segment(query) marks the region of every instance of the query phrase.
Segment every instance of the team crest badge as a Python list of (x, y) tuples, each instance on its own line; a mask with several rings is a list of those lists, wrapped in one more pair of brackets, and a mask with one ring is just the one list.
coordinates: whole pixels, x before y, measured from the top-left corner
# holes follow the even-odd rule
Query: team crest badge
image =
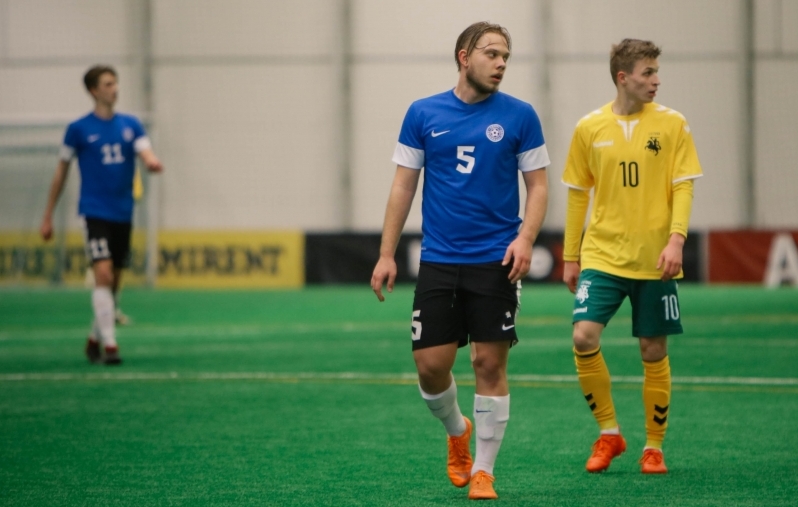
[(584, 303), (589, 297), (588, 289), (591, 284), (592, 283), (588, 281), (584, 281), (578, 288), (575, 296), (577, 300), (578, 300), (580, 304), (584, 304)]
[(491, 124), (486, 130), (486, 135), (489, 140), (493, 142), (499, 142), (503, 138), (504, 134), (504, 130), (502, 126), (498, 124)]
[(132, 141), (134, 137), (134, 133), (132, 129), (128, 127), (128, 128), (123, 129), (123, 133), (122, 133), (124, 141), (128, 142)]
[(655, 137), (651, 137), (648, 141), (645, 148), (647, 150), (654, 152), (655, 156), (658, 155), (659, 151), (662, 149), (660, 144), (657, 138)]

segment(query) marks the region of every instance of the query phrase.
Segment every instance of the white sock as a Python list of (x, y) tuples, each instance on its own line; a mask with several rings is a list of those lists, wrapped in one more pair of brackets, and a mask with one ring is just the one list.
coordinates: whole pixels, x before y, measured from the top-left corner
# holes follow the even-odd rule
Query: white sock
[(451, 384), (446, 390), (441, 393), (432, 395), (423, 391), (419, 384), (419, 390), (423, 398), (430, 410), (433, 416), (441, 420), (449, 436), (461, 436), (466, 430), (466, 425), (457, 401), (457, 388), (453, 377)]
[(600, 431), (600, 435), (620, 435), (619, 427), (616, 427), (612, 428), (604, 429)]
[(98, 326), (97, 325), (97, 320), (93, 318), (91, 326), (91, 330), (89, 336), (92, 340), (99, 342), (101, 341), (101, 334)]
[(109, 287), (97, 287), (93, 290), (92, 297), (92, 304), (95, 316), (95, 325), (100, 334), (99, 338), (105, 347), (117, 347), (115, 336), (115, 310), (113, 294)]
[(500, 448), (509, 417), (510, 395), (496, 397), (475, 395), (474, 408), (474, 417), (476, 429), (476, 453), (471, 473), (472, 477), (478, 470), (482, 470), (490, 475), (493, 475), (494, 464)]

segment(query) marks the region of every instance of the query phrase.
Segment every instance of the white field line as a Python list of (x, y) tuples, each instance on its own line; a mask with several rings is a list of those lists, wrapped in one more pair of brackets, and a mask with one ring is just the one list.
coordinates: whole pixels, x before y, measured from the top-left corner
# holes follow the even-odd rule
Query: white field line
[[(155, 338), (184, 337), (201, 337), (205, 338), (224, 337), (228, 338), (254, 336), (294, 334), (310, 334), (322, 332), (349, 332), (354, 333), (405, 330), (410, 334), (410, 319), (406, 321), (374, 322), (351, 322), (293, 323), (268, 325), (256, 324), (175, 325), (138, 324), (129, 329), (123, 328), (118, 330), (123, 334), (143, 335)], [(89, 330), (89, 325), (57, 328), (28, 330), (24, 329), (0, 330), (0, 341), (64, 339), (75, 336), (85, 336)], [(776, 324), (791, 324), (798, 323), (798, 312), (794, 313), (762, 315), (746, 314), (732, 316), (685, 319), (694, 322), (709, 322), (720, 325), (730, 325), (747, 323)], [(517, 320), (519, 327), (560, 325), (569, 328), (571, 318), (555, 316), (527, 317), (520, 316)], [(772, 345), (787, 346), (798, 345), (798, 341), (786, 339), (771, 339)], [(628, 325), (632, 320), (628, 317), (617, 317), (613, 322), (617, 325)], [(522, 335), (522, 339), (535, 340), (535, 332), (531, 329), (527, 338)], [(633, 344), (634, 339), (624, 339)], [(570, 338), (567, 331), (563, 336)], [(692, 342), (695, 338), (687, 336)]]
[[(264, 380), (292, 382), (336, 381), (343, 382), (415, 382), (417, 377), (415, 373), (398, 373), (390, 374), (351, 372), (332, 372), (328, 373), (312, 372), (282, 373), (272, 372), (131, 372), (129, 373), (34, 373), (0, 374), (0, 382), (50, 381), (60, 382), (102, 380), (117, 381), (158, 381), (181, 380)], [(798, 386), (798, 378), (730, 377), (673, 377), (672, 384), (697, 385), (770, 386)], [(572, 383), (578, 382), (576, 375), (508, 375), (510, 382), (535, 382), (555, 384)], [(613, 382), (641, 384), (644, 377), (636, 376), (613, 376)], [(473, 380), (473, 376), (458, 375), (465, 380)]]
[[(294, 335), (310, 335), (334, 332), (345, 333), (372, 333), (376, 336), (386, 332), (405, 331), (410, 336), (410, 322), (391, 321), (383, 323), (371, 323), (353, 322), (304, 324), (246, 325), (173, 326), (149, 325), (137, 325), (130, 328), (118, 328), (118, 333), (122, 339), (144, 337), (148, 339), (193, 338), (205, 340), (229, 340), (248, 337), (279, 338)], [(672, 342), (690, 346), (715, 346), (720, 342), (726, 345), (791, 348), (798, 347), (798, 340), (786, 338), (750, 337), (720, 338), (685, 335), (672, 337)], [(88, 332), (88, 327), (69, 327), (71, 328), (0, 331), (0, 342), (24, 342), (58, 340), (84, 339)], [(519, 333), (522, 347), (571, 347), (571, 333), (567, 331), (561, 336), (551, 336), (549, 330), (546, 337), (536, 334), (534, 330)], [(632, 337), (607, 337), (602, 339), (602, 347), (637, 345), (637, 339)]]
[[(239, 337), (296, 334), (312, 334), (324, 332), (380, 332), (406, 329), (409, 335), (411, 327), (409, 322), (367, 323), (348, 322), (338, 323), (263, 325), (236, 325), (180, 326), (136, 325), (128, 329), (121, 327), (116, 330), (122, 334), (142, 335), (151, 338), (185, 338), (190, 337), (213, 338), (235, 338)], [(76, 335), (80, 336), (88, 334), (89, 328), (86, 326), (55, 329), (46, 329), (26, 331), (0, 331), (0, 341), (25, 340), (39, 340), (60, 339)]]

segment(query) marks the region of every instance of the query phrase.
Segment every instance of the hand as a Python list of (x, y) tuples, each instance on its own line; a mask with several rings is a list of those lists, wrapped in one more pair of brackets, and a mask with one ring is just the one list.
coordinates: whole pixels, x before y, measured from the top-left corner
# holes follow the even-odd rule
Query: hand
[(661, 278), (664, 281), (668, 281), (680, 273), (683, 262), (683, 247), (685, 239), (682, 235), (676, 233), (672, 234), (668, 243), (661, 253), (658, 260), (657, 269), (663, 271)]
[(52, 222), (50, 217), (45, 217), (42, 222), (40, 229), (40, 233), (42, 237), (45, 241), (49, 241), (52, 238), (53, 232)]
[(506, 266), (512, 260), (512, 268), (508, 276), (509, 281), (514, 284), (527, 275), (531, 266), (532, 250), (531, 242), (518, 236), (508, 247), (501, 265)]
[(567, 261), (564, 262), (563, 277), (564, 282), (572, 293), (576, 293), (576, 287), (581, 271), (581, 265), (577, 262)]
[(163, 170), (163, 166), (159, 159), (153, 156), (145, 162), (145, 165), (150, 173), (161, 173)]
[(392, 293), (397, 273), (397, 269), (395, 261), (393, 257), (380, 257), (375, 267), (371, 280), (371, 286), (377, 297), (380, 302), (383, 302), (385, 298), (382, 293), (382, 285), (387, 280), (387, 291)]

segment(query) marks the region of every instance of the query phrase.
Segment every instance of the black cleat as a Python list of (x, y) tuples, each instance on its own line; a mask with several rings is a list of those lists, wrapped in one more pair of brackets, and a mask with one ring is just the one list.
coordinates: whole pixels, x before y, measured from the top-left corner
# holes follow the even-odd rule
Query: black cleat
[(118, 347), (105, 347), (105, 355), (102, 361), (104, 365), (121, 365), (122, 360), (118, 352)]
[(87, 341), (85, 348), (85, 352), (89, 362), (93, 364), (97, 364), (101, 362), (101, 354), (99, 342), (95, 340), (90, 336)]

